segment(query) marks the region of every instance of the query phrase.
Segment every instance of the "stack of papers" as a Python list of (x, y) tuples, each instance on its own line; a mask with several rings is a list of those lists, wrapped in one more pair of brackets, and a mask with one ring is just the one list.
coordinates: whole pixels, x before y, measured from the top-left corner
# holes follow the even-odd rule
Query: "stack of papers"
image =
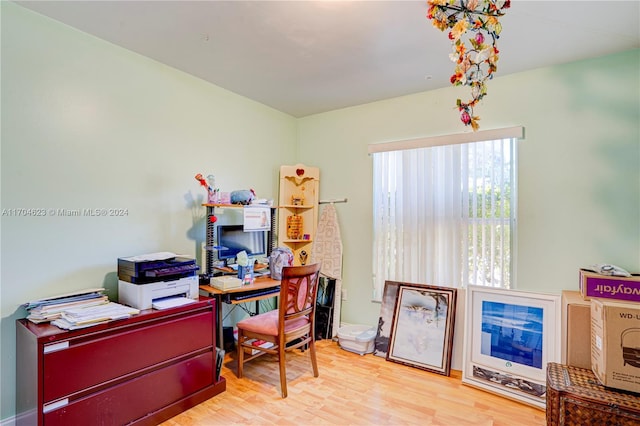
[(141, 311), (137, 309), (133, 308), (113, 302), (109, 302), (102, 305), (77, 308), (67, 309), (62, 312), (61, 317), (53, 321), (52, 324), (61, 328), (70, 330), (87, 327), (107, 322), (112, 320), (125, 319), (137, 314)]
[(105, 288), (94, 288), (33, 301), (24, 304), (25, 309), (30, 313), (26, 318), (35, 323), (48, 322), (61, 318), (63, 312), (68, 309), (96, 306), (103, 305), (109, 303), (108, 297), (104, 294)]
[(112, 320), (128, 318), (139, 313), (138, 309), (111, 302), (104, 293), (105, 288), (93, 288), (29, 302), (23, 305), (29, 312), (27, 319), (35, 323), (50, 322), (54, 325), (64, 329), (77, 329), (92, 326)]
[(157, 300), (153, 301), (152, 306), (155, 309), (159, 309), (159, 310), (171, 308), (185, 305), (197, 302), (196, 300), (185, 297), (168, 297)]

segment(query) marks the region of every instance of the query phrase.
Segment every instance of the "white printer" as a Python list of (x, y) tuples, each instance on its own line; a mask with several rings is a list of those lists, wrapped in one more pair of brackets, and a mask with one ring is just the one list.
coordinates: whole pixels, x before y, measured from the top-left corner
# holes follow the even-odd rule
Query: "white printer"
[(197, 300), (199, 296), (199, 279), (196, 273), (199, 269), (194, 259), (167, 252), (163, 252), (118, 259), (118, 302), (142, 310), (152, 308), (154, 301), (171, 297), (182, 297)]

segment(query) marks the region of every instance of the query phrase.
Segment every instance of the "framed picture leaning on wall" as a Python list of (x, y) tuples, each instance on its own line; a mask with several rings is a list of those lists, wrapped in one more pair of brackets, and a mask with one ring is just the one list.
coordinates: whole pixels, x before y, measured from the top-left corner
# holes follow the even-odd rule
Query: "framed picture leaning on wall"
[(374, 347), (374, 355), (386, 358), (388, 350), (391, 331), (391, 327), (393, 318), (393, 314), (399, 286), (404, 283), (387, 280), (385, 283), (384, 290), (381, 303), (381, 307)]
[(548, 362), (560, 362), (561, 355), (560, 342), (560, 296), (494, 288), (481, 286), (467, 286), (466, 298), (465, 345), (463, 356), (463, 369), (462, 382), (467, 384), (542, 408), (546, 407), (546, 368)]
[(398, 288), (391, 329), (389, 345), (386, 360), (401, 363), (448, 376), (450, 371), (456, 304), (456, 289), (448, 287), (402, 284)]

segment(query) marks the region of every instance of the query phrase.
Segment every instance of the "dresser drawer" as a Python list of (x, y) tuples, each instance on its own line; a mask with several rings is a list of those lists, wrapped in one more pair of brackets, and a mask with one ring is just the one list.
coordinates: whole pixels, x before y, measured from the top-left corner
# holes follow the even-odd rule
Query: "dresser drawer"
[[(80, 391), (96, 391), (91, 387), (113, 385), (123, 376), (149, 368), (157, 364), (209, 347), (215, 347), (213, 309), (195, 314), (178, 315), (172, 318), (159, 320), (150, 320), (148, 324), (138, 324), (88, 336), (71, 339), (44, 346), (43, 367), (43, 378), (47, 385), (44, 389), (44, 404)], [(150, 387), (144, 393), (153, 393), (158, 390)]]
[(207, 352), (138, 377), (76, 400), (68, 400), (56, 401), (44, 407), (44, 426), (84, 426), (88, 425), (117, 426), (133, 422), (153, 413), (161, 407), (173, 404), (212, 384), (214, 380), (214, 353)]

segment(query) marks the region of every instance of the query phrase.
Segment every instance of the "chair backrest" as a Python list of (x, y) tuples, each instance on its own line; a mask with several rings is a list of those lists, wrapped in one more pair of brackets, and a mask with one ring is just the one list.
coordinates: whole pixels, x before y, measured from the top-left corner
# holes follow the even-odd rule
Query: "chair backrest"
[(279, 306), (281, 322), (293, 319), (302, 316), (309, 315), (315, 311), (316, 300), (319, 280), (320, 263), (315, 264), (302, 266), (291, 266), (282, 268), (282, 275)]

